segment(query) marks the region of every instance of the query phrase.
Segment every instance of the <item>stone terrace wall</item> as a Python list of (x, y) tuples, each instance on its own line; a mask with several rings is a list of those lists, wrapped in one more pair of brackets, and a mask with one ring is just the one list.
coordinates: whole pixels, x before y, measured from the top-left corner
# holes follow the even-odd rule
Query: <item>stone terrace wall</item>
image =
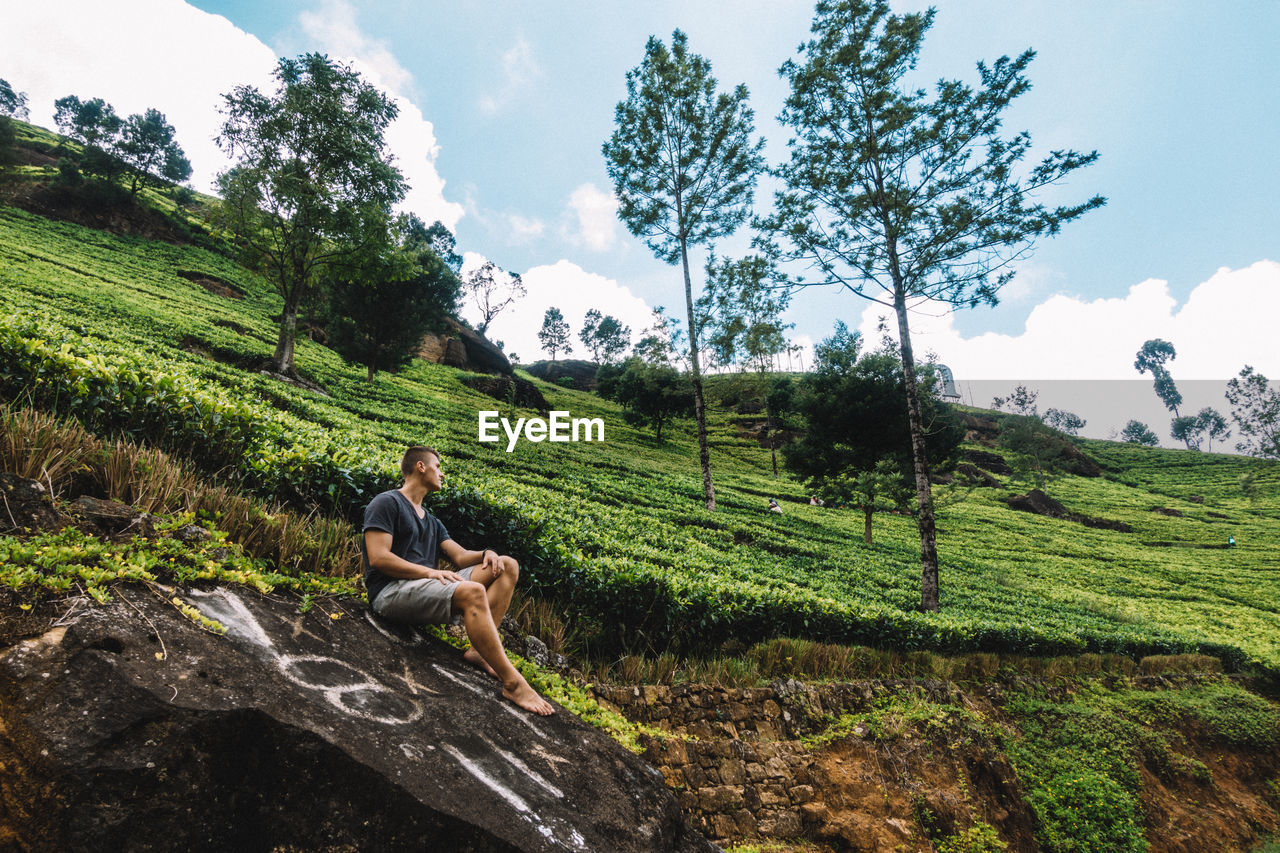
[(961, 702), (956, 686), (940, 681), (869, 681), (813, 686), (782, 680), (769, 687), (740, 689), (693, 685), (621, 687), (595, 686), (597, 699), (630, 719), (695, 739), (648, 738), (644, 757), (660, 769), (691, 823), (721, 844), (758, 837), (784, 839), (812, 836), (829, 814), (815, 786), (815, 754), (798, 739), (823, 729), (829, 716), (868, 710), (877, 698), (894, 693), (919, 692), (938, 702)]

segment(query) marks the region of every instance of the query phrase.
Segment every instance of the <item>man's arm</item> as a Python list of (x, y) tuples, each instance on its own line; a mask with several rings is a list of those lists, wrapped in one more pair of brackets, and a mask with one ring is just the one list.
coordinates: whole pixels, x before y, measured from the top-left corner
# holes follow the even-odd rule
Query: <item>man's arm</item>
[[(464, 580), (455, 573), (415, 564), (395, 555), (391, 550), (393, 537), (391, 533), (370, 528), (364, 532), (366, 548), (370, 566), (383, 574), (396, 579), (435, 579), (447, 582)], [(443, 544), (452, 544), (450, 540)]]
[(466, 568), (476, 564), (481, 564), (492, 571), (495, 578), (503, 572), (504, 566), (499, 554), (494, 549), (485, 549), (481, 551), (466, 550), (453, 539), (446, 539), (440, 543), (440, 551), (452, 562), (460, 568)]

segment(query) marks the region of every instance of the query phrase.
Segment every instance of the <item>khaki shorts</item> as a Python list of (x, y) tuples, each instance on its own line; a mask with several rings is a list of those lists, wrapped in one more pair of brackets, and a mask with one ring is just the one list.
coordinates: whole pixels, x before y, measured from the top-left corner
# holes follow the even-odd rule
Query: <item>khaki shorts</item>
[[(451, 601), (458, 583), (424, 578), (396, 580), (387, 585), (378, 595), (371, 607), (376, 614), (389, 620), (411, 624), (444, 624), (451, 620)], [(465, 580), (469, 580), (476, 566), (454, 572)]]

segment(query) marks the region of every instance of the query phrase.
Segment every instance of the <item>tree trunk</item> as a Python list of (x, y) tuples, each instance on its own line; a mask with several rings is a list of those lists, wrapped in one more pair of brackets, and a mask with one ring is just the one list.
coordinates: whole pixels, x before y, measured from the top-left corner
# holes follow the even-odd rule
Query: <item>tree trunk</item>
[(927, 452), (905, 301), (905, 291), (900, 284), (895, 287), (894, 300), (899, 330), (899, 338), (906, 391), (917, 494), (919, 508), (917, 520), (921, 543), (922, 578), (921, 593), (921, 609), (936, 612), (939, 608), (938, 560), (936, 546), (936, 534), (928, 467)]
[(776, 427), (771, 407), (768, 402), (769, 398), (768, 393), (766, 388), (765, 406), (766, 420), (766, 433), (769, 443), (773, 473), (775, 480), (779, 475), (776, 451)]
[(874, 509), (870, 507), (864, 507), (864, 539), (867, 545), (873, 544), (872, 531), (872, 522)]
[(691, 370), (695, 402), (699, 456), (703, 477), (704, 493), (707, 510), (715, 511), (716, 507), (707, 440), (706, 417), (698, 348), (698, 341), (686, 240), (682, 238), (680, 242), (689, 330)]
[(272, 358), (272, 367), (275, 372), (284, 375), (294, 375), (294, 348), (297, 326), (298, 306), (296, 300), (286, 300), (282, 316), (277, 346)]
[(374, 381), (376, 370), (375, 366), (371, 364), (367, 366), (368, 369), (366, 382), (372, 384)]

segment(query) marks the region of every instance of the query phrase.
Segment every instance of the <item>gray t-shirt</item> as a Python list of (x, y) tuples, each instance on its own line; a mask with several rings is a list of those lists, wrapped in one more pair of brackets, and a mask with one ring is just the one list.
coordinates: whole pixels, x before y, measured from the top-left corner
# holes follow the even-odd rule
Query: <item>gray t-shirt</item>
[[(376, 496), (365, 509), (363, 531), (378, 530), (392, 534), (391, 553), (410, 562), (430, 568), (436, 568), (440, 543), (451, 538), (443, 524), (428, 511), (420, 519), (411, 503), (399, 490), (389, 490)], [(370, 567), (367, 549), (362, 538), (363, 565), (365, 570), (364, 580), (370, 605), (386, 586), (396, 579)]]

